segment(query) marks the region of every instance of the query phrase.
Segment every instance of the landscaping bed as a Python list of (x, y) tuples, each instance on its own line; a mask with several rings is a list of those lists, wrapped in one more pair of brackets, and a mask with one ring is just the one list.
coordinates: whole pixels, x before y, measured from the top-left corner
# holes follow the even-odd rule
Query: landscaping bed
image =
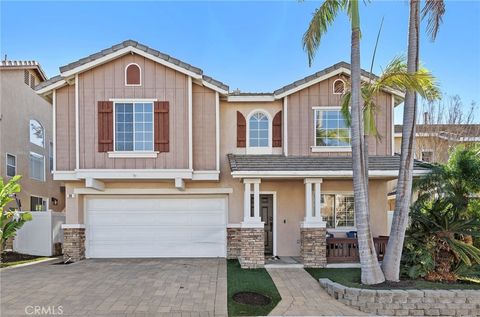
[(32, 255), (28, 255), (15, 252), (11, 251), (6, 251), (1, 254), (1, 259), (0, 268), (2, 268), (16, 265), (21, 264), (38, 261), (47, 258), (45, 257)]
[(453, 283), (432, 282), (421, 279), (414, 280), (410, 279), (403, 279), (398, 282), (387, 282), (375, 285), (361, 285), (361, 272), (359, 268), (334, 268), (316, 269), (308, 268), (305, 270), (317, 280), (321, 278), (327, 278), (333, 281), (348, 287), (362, 288), (367, 289), (445, 289), (469, 289), (480, 290), (480, 283), (460, 281)]
[[(277, 305), (281, 298), (271, 278), (266, 269), (242, 269), (237, 260), (227, 260), (227, 267), (228, 295), (228, 312), (229, 316), (263, 316), (268, 315), (271, 310)], [(258, 300), (262, 296), (255, 296), (250, 293), (256, 293), (267, 297), (271, 302)], [(242, 304), (235, 301), (234, 298), (248, 301), (251, 297), (251, 304)]]

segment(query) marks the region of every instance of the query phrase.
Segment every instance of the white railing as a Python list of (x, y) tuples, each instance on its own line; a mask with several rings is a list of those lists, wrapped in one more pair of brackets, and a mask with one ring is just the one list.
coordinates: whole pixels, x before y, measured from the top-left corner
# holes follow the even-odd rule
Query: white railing
[(14, 251), (25, 254), (47, 256), (51, 256), (55, 254), (55, 243), (63, 243), (63, 232), (61, 227), (65, 222), (65, 213), (49, 211), (32, 211), (32, 220), (25, 223), (22, 228), (18, 231), (13, 243), (13, 247)]

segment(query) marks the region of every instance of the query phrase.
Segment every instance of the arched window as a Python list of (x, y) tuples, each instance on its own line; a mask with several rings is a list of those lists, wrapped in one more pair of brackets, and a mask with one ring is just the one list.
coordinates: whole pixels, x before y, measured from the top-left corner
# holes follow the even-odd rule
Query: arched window
[(44, 137), (45, 139), (44, 133), (45, 135), (44, 129), (40, 122), (32, 118), (29, 122), (29, 128), (30, 142), (41, 147), (44, 147)]
[(127, 86), (140, 86), (141, 84), (141, 70), (138, 64), (132, 63), (131, 63), (126, 66), (125, 71), (125, 82)]
[(345, 91), (345, 83), (342, 79), (338, 79), (334, 81), (333, 86), (333, 94), (343, 94)]
[(259, 111), (252, 114), (249, 119), (249, 125), (248, 129), (249, 133), (249, 147), (270, 147), (269, 141), (270, 139), (269, 134), (270, 136), (269, 130), (270, 128), (269, 123), (269, 119), (265, 113)]

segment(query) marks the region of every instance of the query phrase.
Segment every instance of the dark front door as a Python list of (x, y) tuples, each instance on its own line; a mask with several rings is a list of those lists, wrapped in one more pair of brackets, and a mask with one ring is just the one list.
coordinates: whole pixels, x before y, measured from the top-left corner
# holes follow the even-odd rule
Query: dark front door
[[(265, 250), (265, 254), (269, 255), (273, 255), (273, 195), (269, 194), (260, 194), (260, 213), (261, 221), (264, 222), (264, 236)], [(253, 195), (251, 196), (252, 204), (251, 202), (252, 213), (253, 215), (254, 202)]]

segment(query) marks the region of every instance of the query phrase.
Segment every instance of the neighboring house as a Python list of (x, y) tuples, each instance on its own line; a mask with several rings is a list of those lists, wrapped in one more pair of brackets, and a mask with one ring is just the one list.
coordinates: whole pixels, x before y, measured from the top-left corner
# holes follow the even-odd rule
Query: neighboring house
[[(61, 189), (60, 181), (54, 181), (52, 176), (54, 156), (53, 147), (52, 120), (52, 105), (35, 93), (34, 87), (47, 79), (39, 64), (34, 61), (19, 61), (1, 60), (0, 65), (0, 78), (1, 82), (0, 101), (0, 174), (4, 182), (8, 181), (14, 175), (23, 175), (21, 180), (22, 190), (17, 196), (20, 202), (22, 210), (31, 211), (40, 211), (47, 210), (62, 211), (64, 207), (64, 193)], [(9, 203), (9, 208), (18, 208), (17, 202)]]
[[(422, 161), (433, 163), (446, 163), (453, 149), (460, 144), (480, 143), (480, 124), (416, 124), (415, 158)], [(395, 125), (395, 152), (399, 154), (401, 150), (402, 130), (402, 125)]]
[[(258, 267), (264, 264), (266, 254), (281, 256), (301, 256), (305, 266), (324, 266), (326, 262), (326, 231), (338, 238), (356, 229), (353, 199), (350, 133), (339, 111), (340, 98), (346, 84), (340, 79), (349, 75), (349, 64), (342, 62), (270, 93), (229, 93), (228, 86), (203, 74), (202, 70), (134, 41), (126, 41), (60, 68), (60, 75), (37, 86), (36, 92), (53, 103), (56, 120), (54, 178), (66, 183), (66, 216), (64, 252), (72, 259), (120, 257), (218, 257), (239, 258), (243, 267)], [(403, 99), (403, 93), (391, 90), (379, 92), (377, 124), (383, 139), (370, 138), (370, 176), (371, 224), (374, 236), (387, 235), (387, 183), (398, 175), (399, 159), (393, 153), (393, 108)], [(425, 173), (426, 169), (416, 168), (415, 175)]]

